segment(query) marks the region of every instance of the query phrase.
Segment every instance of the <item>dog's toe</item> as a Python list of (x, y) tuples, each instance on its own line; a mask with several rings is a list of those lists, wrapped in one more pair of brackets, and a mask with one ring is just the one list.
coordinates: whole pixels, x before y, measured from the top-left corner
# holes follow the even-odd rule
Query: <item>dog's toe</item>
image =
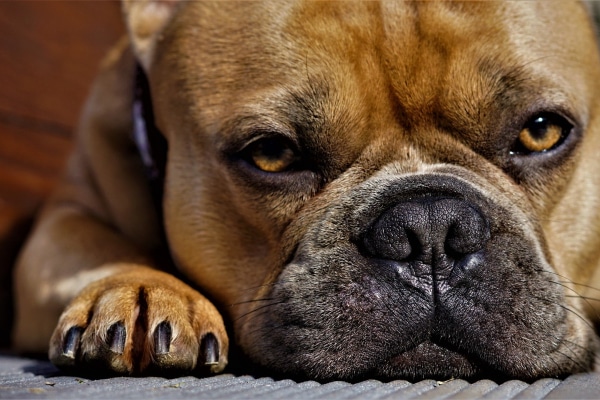
[(170, 374), (196, 370), (203, 372), (218, 372), (224, 369), (227, 362), (228, 340), (221, 316), (211, 303), (198, 293), (170, 276), (166, 280), (163, 275), (161, 283), (151, 280), (146, 283), (120, 277), (114, 277), (88, 287), (69, 305), (62, 315), (51, 340), (49, 355), (52, 362), (61, 368), (88, 370), (95, 372), (126, 374), (142, 374), (150, 372), (157, 374)]

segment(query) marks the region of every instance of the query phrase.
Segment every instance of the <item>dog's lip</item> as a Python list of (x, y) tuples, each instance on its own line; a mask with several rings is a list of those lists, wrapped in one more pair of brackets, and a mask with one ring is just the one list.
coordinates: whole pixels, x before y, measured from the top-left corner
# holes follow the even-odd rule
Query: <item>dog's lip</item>
[(402, 374), (410, 378), (419, 379), (425, 377), (435, 377), (438, 379), (450, 379), (456, 376), (467, 377), (474, 376), (481, 372), (482, 368), (478, 363), (467, 355), (431, 341), (425, 341), (408, 350), (393, 356), (387, 361), (388, 367), (383, 369), (401, 370)]

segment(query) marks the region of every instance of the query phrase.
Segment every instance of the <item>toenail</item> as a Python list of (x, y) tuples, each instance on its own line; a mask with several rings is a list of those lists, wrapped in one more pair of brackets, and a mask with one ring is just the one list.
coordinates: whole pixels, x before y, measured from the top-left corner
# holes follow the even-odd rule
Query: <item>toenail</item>
[(126, 328), (122, 322), (118, 322), (112, 325), (111, 325), (107, 332), (107, 343), (109, 346), (111, 351), (118, 354), (122, 354), (124, 351), (126, 339)]
[(79, 346), (80, 340), (83, 330), (83, 328), (76, 326), (69, 328), (66, 334), (63, 345), (63, 356), (70, 358), (75, 358)]
[(157, 327), (154, 334), (155, 354), (159, 355), (169, 353), (170, 349), (170, 345), (172, 336), (172, 330), (171, 325), (166, 321), (162, 321)]
[(207, 333), (203, 338), (201, 342), (200, 350), (201, 354), (201, 361), (206, 365), (217, 365), (219, 362), (219, 345), (217, 339), (213, 333)]

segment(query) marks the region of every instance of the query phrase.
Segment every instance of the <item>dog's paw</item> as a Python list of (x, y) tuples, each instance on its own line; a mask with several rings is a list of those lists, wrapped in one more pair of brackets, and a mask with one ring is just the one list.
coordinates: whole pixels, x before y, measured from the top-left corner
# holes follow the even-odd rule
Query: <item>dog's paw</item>
[(124, 374), (143, 374), (147, 373), (168, 374), (194, 371), (221, 372), (227, 363), (228, 340), (221, 315), (213, 305), (199, 293), (172, 276), (155, 270), (144, 269), (117, 274), (90, 284), (70, 303), (61, 316), (50, 342), (49, 357), (54, 364), (65, 369)]

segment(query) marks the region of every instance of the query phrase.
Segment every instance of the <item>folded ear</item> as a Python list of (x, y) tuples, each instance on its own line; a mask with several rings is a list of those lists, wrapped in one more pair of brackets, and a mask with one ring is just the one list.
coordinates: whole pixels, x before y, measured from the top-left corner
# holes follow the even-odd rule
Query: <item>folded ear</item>
[(153, 59), (156, 42), (159, 35), (167, 25), (172, 18), (181, 0), (122, 0), (122, 7), (128, 31), (134, 52), (143, 68), (148, 71)]

